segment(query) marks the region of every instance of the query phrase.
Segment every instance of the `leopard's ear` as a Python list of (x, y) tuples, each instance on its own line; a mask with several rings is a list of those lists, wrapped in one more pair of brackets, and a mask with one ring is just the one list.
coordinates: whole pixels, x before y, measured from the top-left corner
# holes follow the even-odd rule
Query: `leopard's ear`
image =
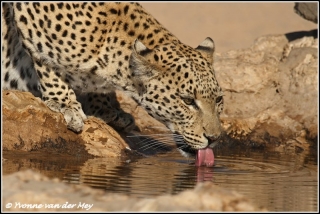
[(132, 75), (132, 79), (136, 88), (137, 88), (140, 94), (145, 92), (145, 88), (144, 87), (144, 83), (146, 83), (152, 78), (156, 76), (158, 72), (157, 71), (156, 67), (148, 61), (148, 55), (152, 53), (154, 51), (152, 50), (147, 48), (143, 43), (136, 39), (133, 44), (132, 47), (132, 53), (130, 57), (129, 63), (129, 67), (131, 71)]
[(212, 64), (213, 62), (213, 56), (215, 49), (215, 45), (213, 40), (209, 37), (207, 37), (204, 41), (200, 43), (200, 45), (195, 49), (198, 51)]

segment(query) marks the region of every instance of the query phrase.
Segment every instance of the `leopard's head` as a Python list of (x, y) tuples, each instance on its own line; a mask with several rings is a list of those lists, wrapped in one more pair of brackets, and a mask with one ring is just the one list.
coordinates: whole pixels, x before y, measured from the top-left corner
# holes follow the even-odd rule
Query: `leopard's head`
[(222, 132), (219, 116), (223, 109), (223, 94), (215, 76), (213, 65), (214, 42), (211, 38), (207, 38), (196, 48), (192, 48), (177, 41), (170, 43), (157, 46), (153, 49), (149, 49), (142, 43), (136, 40), (133, 46), (133, 51), (130, 60), (130, 67), (135, 85), (139, 92), (139, 101), (149, 114), (166, 125), (172, 132), (177, 133), (183, 136), (183, 140), (177, 139), (178, 146), (183, 151), (187, 153), (192, 153), (198, 150), (212, 147), (218, 139)]

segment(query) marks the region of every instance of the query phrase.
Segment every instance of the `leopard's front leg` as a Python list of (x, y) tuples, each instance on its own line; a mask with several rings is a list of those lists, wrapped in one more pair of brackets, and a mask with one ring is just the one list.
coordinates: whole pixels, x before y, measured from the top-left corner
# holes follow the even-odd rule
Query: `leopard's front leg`
[(84, 124), (84, 120), (87, 118), (83, 111), (80, 103), (76, 100), (76, 96), (74, 92), (61, 78), (60, 73), (56, 72), (51, 68), (38, 61), (37, 60), (34, 64), (35, 69), (39, 77), (40, 81), (41, 88), (42, 94), (42, 99), (49, 108), (54, 111), (62, 113), (67, 124), (68, 128), (76, 132), (80, 132), (82, 129)]

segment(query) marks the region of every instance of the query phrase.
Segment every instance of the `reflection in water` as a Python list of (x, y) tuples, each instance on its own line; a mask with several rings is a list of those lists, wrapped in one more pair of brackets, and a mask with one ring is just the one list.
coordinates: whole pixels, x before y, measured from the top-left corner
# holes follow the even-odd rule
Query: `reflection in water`
[(195, 170), (197, 171), (196, 177), (196, 181), (199, 182), (208, 181), (212, 181), (213, 179), (213, 168), (205, 167), (199, 167)]
[(140, 197), (154, 196), (164, 194), (176, 194), (184, 190), (193, 188), (197, 182), (210, 181), (220, 186), (231, 190), (235, 190), (245, 195), (252, 200), (254, 204), (265, 207), (271, 211), (316, 211), (318, 208), (317, 198), (318, 199), (317, 161), (315, 158), (296, 155), (292, 156), (277, 153), (255, 152), (248, 152), (244, 153), (238, 152), (234, 154), (216, 154), (215, 167), (195, 167), (193, 162), (184, 158), (176, 151), (141, 158), (133, 158), (125, 160), (96, 158), (88, 160), (84, 162), (73, 162), (70, 164), (65, 161), (60, 163), (58, 159), (49, 161), (32, 159), (9, 159), (3, 163), (3, 172), (6, 174), (26, 168), (32, 168), (39, 171), (51, 177), (58, 177), (67, 183), (74, 184), (85, 184), (95, 188), (103, 189), (109, 193), (123, 193)]

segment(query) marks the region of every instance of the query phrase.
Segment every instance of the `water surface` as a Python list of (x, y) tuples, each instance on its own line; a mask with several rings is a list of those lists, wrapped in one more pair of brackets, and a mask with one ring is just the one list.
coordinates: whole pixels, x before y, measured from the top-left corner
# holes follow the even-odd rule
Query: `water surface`
[(70, 160), (62, 160), (58, 157), (34, 158), (9, 158), (3, 162), (3, 173), (7, 174), (27, 168), (32, 168), (50, 177), (58, 177), (70, 185), (84, 184), (96, 188), (103, 189), (109, 193), (122, 193), (140, 197), (147, 197), (165, 194), (176, 194), (184, 190), (194, 188), (197, 182), (209, 181), (227, 189), (236, 191), (248, 197), (255, 205), (266, 208), (270, 211), (318, 211), (318, 171), (317, 158), (302, 154), (296, 154), (292, 155), (273, 152), (255, 151), (216, 151), (215, 156), (215, 165), (211, 167), (195, 167), (192, 159), (187, 159), (183, 157), (175, 150), (145, 157), (136, 156), (119, 159), (96, 158), (84, 161)]

